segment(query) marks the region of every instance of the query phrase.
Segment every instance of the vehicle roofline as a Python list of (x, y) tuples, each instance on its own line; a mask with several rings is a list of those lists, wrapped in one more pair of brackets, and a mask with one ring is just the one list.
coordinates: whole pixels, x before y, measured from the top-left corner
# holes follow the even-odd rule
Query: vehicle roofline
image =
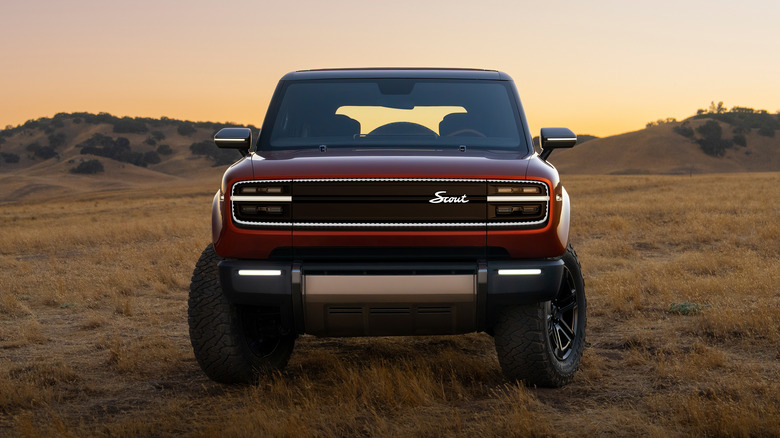
[(389, 79), (396, 78), (419, 79), (458, 79), (491, 80), (511, 80), (508, 74), (495, 70), (456, 68), (403, 68), (389, 67), (387, 68), (348, 68), (303, 70), (291, 72), (282, 77), (282, 81), (331, 79)]

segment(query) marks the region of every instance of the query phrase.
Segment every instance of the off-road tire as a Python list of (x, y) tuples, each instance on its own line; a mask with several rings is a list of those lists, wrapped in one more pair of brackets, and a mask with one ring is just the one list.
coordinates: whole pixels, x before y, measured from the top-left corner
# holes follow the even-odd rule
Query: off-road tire
[[(570, 383), (579, 366), (585, 344), (586, 312), (586, 298), (580, 264), (573, 248), (569, 245), (563, 259), (565, 268), (560, 290), (555, 300), (530, 305), (509, 307), (500, 312), (494, 330), (494, 338), (497, 355), (504, 375), (510, 380), (522, 381), (528, 386), (551, 387), (560, 387)], [(572, 296), (576, 305), (569, 315), (569, 321), (576, 317), (574, 338), (569, 349), (556, 349), (555, 342), (551, 338), (551, 333), (555, 328), (553, 314), (558, 310), (556, 303), (570, 305)], [(557, 319), (561, 314), (555, 314)]]
[[(294, 346), (294, 337), (286, 337), (253, 339), (249, 325), (257, 323), (246, 316), (250, 308), (230, 303), (222, 292), (217, 265), (220, 259), (214, 250), (213, 245), (209, 244), (202, 253), (193, 272), (188, 303), (188, 317), (190, 338), (197, 361), (208, 377), (215, 381), (223, 383), (253, 383), (262, 374), (283, 369), (288, 360)], [(259, 342), (265, 342), (263, 350), (259, 351), (255, 345)]]

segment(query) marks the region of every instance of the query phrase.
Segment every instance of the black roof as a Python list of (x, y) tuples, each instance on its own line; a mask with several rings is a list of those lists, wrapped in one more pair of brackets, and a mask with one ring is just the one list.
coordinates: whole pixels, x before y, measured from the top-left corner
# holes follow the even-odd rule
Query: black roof
[(281, 80), (303, 80), (359, 78), (359, 79), (388, 78), (438, 79), (472, 79), (495, 80), (512, 80), (505, 73), (493, 70), (437, 68), (362, 68), (358, 69), (348, 68), (346, 69), (335, 69), (307, 70), (292, 72), (285, 75)]

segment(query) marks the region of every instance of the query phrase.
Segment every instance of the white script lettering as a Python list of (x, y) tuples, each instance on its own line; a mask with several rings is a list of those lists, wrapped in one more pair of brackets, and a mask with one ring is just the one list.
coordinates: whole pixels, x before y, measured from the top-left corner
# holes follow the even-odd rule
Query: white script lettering
[(440, 191), (435, 193), (435, 198), (429, 200), (430, 203), (468, 203), (467, 195), (452, 197), (442, 196), (446, 194), (446, 191)]

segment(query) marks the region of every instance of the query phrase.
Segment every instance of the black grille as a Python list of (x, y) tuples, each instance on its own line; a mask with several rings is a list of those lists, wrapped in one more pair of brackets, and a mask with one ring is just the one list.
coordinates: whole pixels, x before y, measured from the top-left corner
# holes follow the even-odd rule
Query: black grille
[(293, 184), (293, 197), (295, 201), (293, 213), (293, 222), (305, 224), (309, 223), (315, 226), (319, 223), (343, 224), (402, 224), (483, 223), (485, 219), (486, 185), (482, 182), (399, 182), (395, 181), (381, 182), (338, 182), (303, 182)]

